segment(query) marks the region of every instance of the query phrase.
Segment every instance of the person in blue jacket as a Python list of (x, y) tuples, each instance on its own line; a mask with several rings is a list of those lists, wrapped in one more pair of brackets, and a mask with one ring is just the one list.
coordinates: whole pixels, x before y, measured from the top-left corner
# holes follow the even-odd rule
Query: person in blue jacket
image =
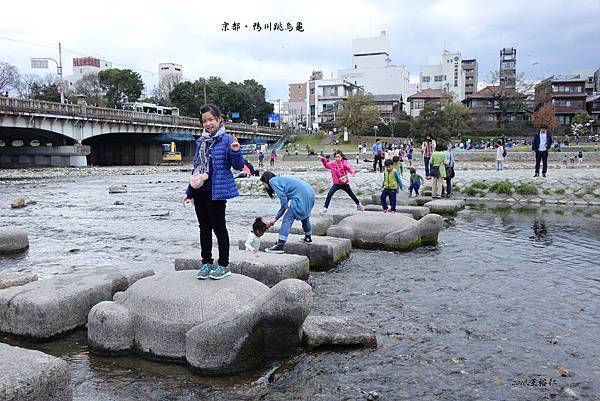
[(279, 234), (278, 242), (273, 246), (265, 250), (266, 252), (277, 253), (283, 253), (285, 244), (292, 226), (295, 220), (301, 221), (305, 236), (301, 240), (308, 243), (312, 243), (312, 228), (310, 220), (310, 216), (315, 202), (315, 193), (311, 185), (304, 181), (294, 177), (286, 176), (275, 176), (271, 171), (267, 171), (262, 174), (260, 179), (268, 195), (273, 199), (275, 194), (280, 200), (281, 206), (274, 218), (267, 223), (268, 226), (273, 226), (276, 221), (283, 217), (282, 225)]
[[(205, 104), (200, 110), (202, 124), (204, 129), (202, 135), (196, 142), (193, 176), (202, 176), (200, 183), (189, 185), (183, 203), (189, 203), (193, 202), (200, 229), (200, 241), (202, 265), (197, 274), (197, 279), (221, 279), (230, 275), (229, 262), (229, 238), (225, 220), (226, 201), (239, 195), (231, 169), (242, 170), (244, 161), (237, 138), (225, 132), (221, 113), (217, 106), (210, 104)], [(212, 266), (214, 262), (212, 255), (212, 231), (217, 236), (219, 256), (216, 266)]]

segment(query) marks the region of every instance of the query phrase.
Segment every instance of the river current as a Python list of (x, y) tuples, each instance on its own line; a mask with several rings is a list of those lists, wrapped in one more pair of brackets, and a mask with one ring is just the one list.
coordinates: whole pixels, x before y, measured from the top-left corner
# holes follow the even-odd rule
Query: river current
[[(46, 352), (69, 361), (76, 400), (359, 400), (377, 397), (381, 400), (568, 400), (574, 394), (584, 400), (600, 400), (600, 213), (587, 209), (537, 209), (524, 210), (471, 206), (448, 221), (437, 245), (403, 253), (354, 250), (350, 259), (331, 272), (312, 272), (313, 314), (351, 316), (377, 331), (378, 349), (300, 351), (288, 359), (272, 362), (254, 371), (229, 377), (202, 377), (181, 365), (156, 362), (133, 356), (111, 358), (95, 356), (87, 351), (85, 330), (79, 330), (62, 339), (47, 343), (34, 343), (3, 336), (0, 341)], [(0, 226), (22, 226), (29, 234), (30, 248), (24, 255), (0, 258), (0, 271), (34, 271), (43, 279), (80, 268), (93, 269), (99, 266), (149, 267), (160, 273), (173, 269), (174, 258), (198, 249), (198, 231), (193, 208), (181, 205), (186, 173), (145, 174), (0, 181)], [(279, 205), (265, 196), (241, 196), (227, 203), (227, 220), (232, 243), (246, 235), (256, 215), (270, 216)], [(23, 197), (37, 203), (22, 209), (9, 209), (11, 197)], [(334, 198), (332, 211), (353, 208), (348, 198)], [(127, 194), (108, 194), (109, 185), (127, 185)], [(559, 368), (569, 369), (571, 376), (560, 376)]]

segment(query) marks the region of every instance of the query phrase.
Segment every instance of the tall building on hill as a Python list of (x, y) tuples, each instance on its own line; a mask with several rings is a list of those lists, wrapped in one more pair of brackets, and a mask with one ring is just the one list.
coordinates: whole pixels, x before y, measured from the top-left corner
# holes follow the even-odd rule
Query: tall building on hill
[(63, 78), (66, 84), (69, 89), (73, 90), (77, 82), (86, 75), (91, 74), (98, 74), (100, 71), (112, 68), (112, 63), (108, 61), (93, 57), (80, 57), (72, 59), (73, 70), (73, 74)]

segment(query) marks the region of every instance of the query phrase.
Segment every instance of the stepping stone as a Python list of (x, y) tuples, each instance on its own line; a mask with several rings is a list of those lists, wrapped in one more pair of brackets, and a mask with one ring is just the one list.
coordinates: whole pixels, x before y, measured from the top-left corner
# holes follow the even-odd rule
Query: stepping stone
[[(306, 256), (286, 254), (276, 254), (263, 252), (253, 253), (248, 251), (231, 248), (230, 253), (229, 267), (233, 273), (241, 274), (252, 278), (270, 287), (288, 278), (294, 278), (302, 280), (308, 279), (309, 275), (309, 261)], [(196, 270), (202, 265), (201, 259), (197, 255), (188, 257), (175, 259), (175, 270)], [(217, 256), (218, 252), (215, 248), (212, 254)]]
[(126, 186), (122, 185), (116, 185), (114, 186), (110, 186), (109, 189), (109, 194), (118, 193), (127, 193), (127, 189)]
[[(313, 217), (311, 216), (310, 220), (312, 227), (312, 235), (319, 236), (325, 236), (328, 228), (335, 223), (334, 222), (333, 218), (325, 216)], [(293, 224), (290, 233), (293, 234), (303, 235), (304, 233), (302, 227), (301, 222), (296, 220)], [(278, 221), (274, 226), (268, 229), (268, 232), (274, 233), (278, 233), (281, 227), (281, 221)]]
[(262, 364), (268, 356), (289, 356), (300, 344), (300, 331), (303, 323), (310, 310), (312, 291), (308, 283), (295, 279), (287, 279), (270, 288), (259, 282), (246, 276), (233, 274), (221, 280), (197, 280), (195, 271), (175, 271), (141, 279), (124, 292), (117, 293), (112, 301), (102, 302), (93, 307), (89, 314), (88, 325), (88, 341), (93, 352), (105, 354), (123, 354), (135, 352), (155, 358), (187, 362), (194, 369), (205, 374), (221, 374), (238, 372)]
[(425, 203), (424, 206), (429, 208), (432, 213), (443, 214), (455, 214), (466, 206), (464, 200), (444, 199), (438, 199)]
[[(284, 248), (285, 253), (308, 256), (311, 270), (328, 270), (334, 268), (340, 263), (350, 256), (352, 245), (350, 240), (325, 236), (312, 236), (313, 242), (308, 244), (302, 241), (303, 235), (298, 235), (290, 234)], [(265, 233), (261, 239), (260, 251), (263, 251), (267, 248), (272, 246), (277, 242), (279, 235), (275, 233)], [(245, 240), (239, 240), (239, 249), (245, 249), (244, 244)]]
[(291, 168), (291, 172), (307, 172), (307, 168), (303, 166), (296, 166)]
[(38, 280), (38, 276), (34, 273), (2, 272), (0, 275), (0, 289), (16, 286), (20, 286)]
[(15, 347), (0, 343), (0, 401), (68, 401), (72, 399), (71, 379), (67, 363), (61, 359), (36, 351)]
[(0, 228), (0, 255), (6, 254), (10, 254), (19, 253), (27, 250), (29, 246), (28, 237), (27, 233), (23, 229), (5, 228)]
[(343, 219), (340, 224), (329, 227), (328, 236), (351, 239), (353, 246), (366, 249), (405, 250), (411, 250), (423, 245), (436, 245), (439, 232), (443, 226), (443, 218), (436, 214), (428, 214), (418, 221), (406, 215), (397, 213), (393, 214), (387, 213), (366, 212)]
[(417, 206), (423, 206), (427, 203), (433, 200), (430, 196), (424, 196), (420, 195), (412, 199)]
[[(361, 212), (357, 211), (354, 211), (350, 212), (351, 211), (344, 213), (335, 213), (329, 214), (328, 212), (327, 216), (332, 218), (333, 220), (333, 224), (337, 224), (345, 218), (356, 214)], [(365, 205), (365, 209), (366, 211), (366, 207)]]
[(112, 299), (113, 294), (126, 289), (133, 283), (141, 278), (155, 274), (152, 270), (139, 268), (130, 269), (93, 268), (88, 270), (58, 276), (48, 279), (32, 282), (21, 286), (8, 288), (0, 290), (0, 332), (37, 339), (49, 339), (55, 336), (85, 325), (87, 321), (87, 316), (91, 308), (99, 302)]
[(322, 346), (356, 346), (377, 347), (376, 337), (372, 330), (348, 317), (320, 316), (308, 316), (304, 322), (302, 329), (302, 344), (310, 348), (314, 348)]
[[(419, 206), (396, 206), (396, 213), (411, 215), (415, 219), (419, 219), (426, 215), (430, 213), (430, 211), (428, 208)], [(383, 208), (380, 206), (373, 205), (369, 205), (365, 207), (365, 211), (383, 212)]]

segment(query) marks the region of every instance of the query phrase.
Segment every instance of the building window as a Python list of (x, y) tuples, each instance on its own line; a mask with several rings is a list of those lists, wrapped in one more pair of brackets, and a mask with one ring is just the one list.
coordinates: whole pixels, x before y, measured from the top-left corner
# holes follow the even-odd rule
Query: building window
[(571, 116), (567, 115), (561, 115), (557, 116), (557, 117), (560, 124), (564, 124), (566, 125), (571, 123)]
[(552, 85), (552, 91), (555, 92), (566, 92), (581, 93), (582, 91), (582, 87), (580, 86), (574, 86), (556, 85)]
[(423, 76), (422, 78), (422, 82), (430, 82), (430, 76)]
[(416, 109), (423, 109), (424, 105), (424, 101), (422, 100), (414, 100), (412, 103), (412, 109), (418, 110)]
[(442, 82), (444, 80), (445, 76), (443, 75), (437, 75), (435, 76), (434, 77), (434, 82)]
[(310, 94), (313, 95), (315, 94), (315, 89), (313, 88), (310, 89)]

